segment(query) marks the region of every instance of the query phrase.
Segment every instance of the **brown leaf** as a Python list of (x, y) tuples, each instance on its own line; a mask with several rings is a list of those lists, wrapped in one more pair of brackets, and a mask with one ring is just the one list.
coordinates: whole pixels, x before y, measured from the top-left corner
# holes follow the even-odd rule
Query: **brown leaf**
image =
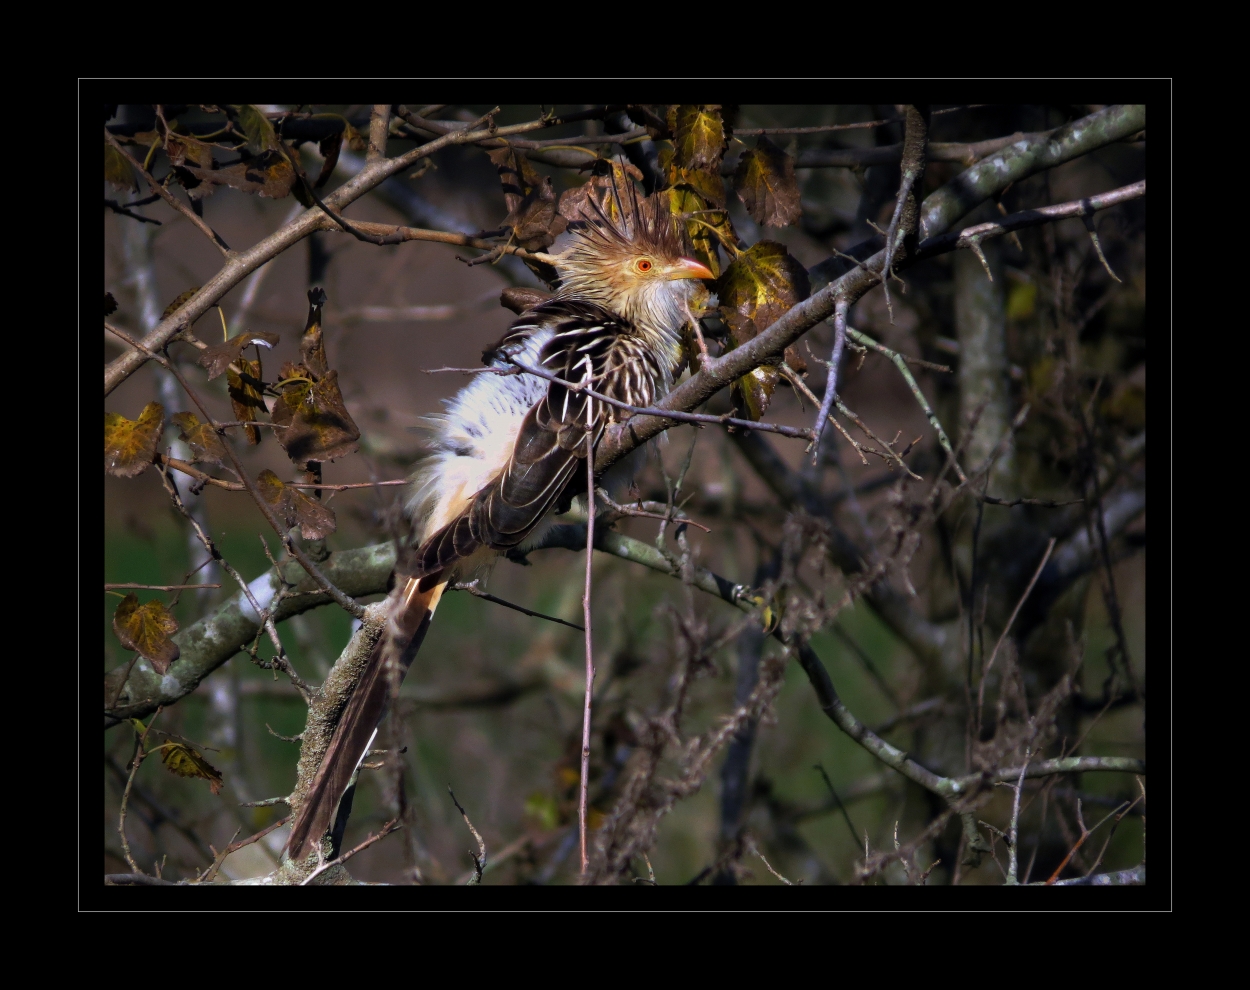
[(759, 136), (756, 148), (743, 154), (734, 172), (734, 188), (750, 214), (757, 223), (780, 227), (795, 223), (801, 214), (800, 196), (795, 176), (795, 164), (792, 157), (763, 136)]
[(178, 167), (191, 167), (210, 170), (214, 168), (212, 149), (210, 145), (189, 136), (167, 132), (165, 138), (165, 150), (171, 165)]
[[(267, 412), (262, 394), (263, 386), (261, 361), (252, 361), (239, 357), (235, 363), (241, 368), (241, 374), (227, 368), (228, 393), (235, 418), (240, 421), (255, 421)], [(258, 445), (262, 439), (259, 427), (248, 426), (243, 429), (249, 445)]]
[(328, 369), (321, 326), (322, 310), (327, 297), (323, 289), (315, 287), (308, 291), (309, 311), (304, 331), (299, 343), (304, 365), (314, 379), (323, 377)]
[(549, 177), (544, 177), (540, 182), (503, 221), (502, 226), (511, 228), (516, 242), (528, 251), (538, 251), (548, 246), (567, 228), (568, 220), (557, 211), (556, 197)]
[(200, 287), (196, 286), (184, 291), (169, 304), (162, 313), (161, 320), (166, 319), (175, 312), (189, 300), (199, 291)]
[(530, 164), (522, 151), (508, 146), (488, 153), (499, 175), (508, 212), (500, 227), (511, 229), (515, 242), (527, 250), (536, 251), (549, 246), (567, 226), (567, 218), (557, 211), (557, 199), (550, 178), (539, 175)]
[(728, 141), (721, 115), (719, 105), (675, 105), (668, 108), (667, 121), (672, 132), (676, 166), (686, 169), (700, 169), (715, 173), (718, 169)]
[(107, 317), (117, 310), (117, 304), (111, 293), (105, 292), (104, 295), (104, 316)]
[(805, 375), (809, 369), (805, 358), (796, 345), (791, 345), (785, 349), (783, 357), (786, 364), (795, 372), (800, 375)]
[(496, 167), (502, 186), (508, 213), (514, 212), (526, 196), (542, 183), (542, 178), (535, 170), (521, 150), (511, 147), (504, 147), (488, 152), (489, 158)]
[(117, 188), (132, 191), (136, 191), (138, 187), (137, 179), (131, 165), (121, 151), (106, 141), (104, 147), (104, 179)]
[(169, 637), (178, 630), (178, 624), (160, 600), (153, 599), (140, 606), (136, 593), (130, 592), (118, 605), (113, 618), (113, 628), (121, 644), (126, 650), (135, 651), (150, 661), (157, 673), (163, 675), (180, 654), (179, 647)]
[(209, 380), (215, 379), (227, 370), (228, 366), (238, 361), (244, 349), (254, 344), (260, 346), (271, 348), (277, 344), (280, 338), (277, 333), (256, 331), (245, 331), (222, 343), (211, 345), (201, 352), (196, 362), (206, 369)]
[(628, 117), (636, 126), (645, 127), (651, 139), (657, 141), (671, 136), (666, 119), (668, 109), (662, 105), (628, 105), (626, 111)]
[(170, 419), (180, 428), (180, 437), (191, 449), (193, 462), (209, 462), (223, 465), (227, 457), (227, 453), (220, 437), (210, 423), (201, 423), (192, 412), (181, 412), (173, 415)]
[(201, 180), (213, 184), (223, 184), (268, 198), (280, 199), (288, 195), (296, 181), (296, 173), (291, 163), (281, 151), (267, 150), (251, 159), (213, 170), (184, 166), (185, 170)]
[(291, 459), (299, 468), (306, 469), (310, 461), (324, 462), (354, 452), (361, 434), (345, 407), (337, 381), (337, 371), (331, 370), (317, 382), (294, 382), (286, 386), (273, 408), (272, 421), (281, 428), (276, 431), (276, 437)]
[(560, 196), (558, 209), (561, 215), (571, 222), (582, 222), (597, 215), (591, 200), (612, 220), (616, 220), (619, 212), (614, 190), (624, 190), (631, 179), (642, 180), (643, 173), (631, 163), (622, 164), (615, 160), (597, 159), (589, 165), (593, 170), (593, 175), (587, 182), (567, 190)]
[(146, 405), (136, 421), (131, 421), (116, 413), (106, 413), (104, 437), (105, 449), (105, 469), (107, 473), (120, 477), (133, 477), (145, 470), (153, 460), (160, 439), (164, 418), (164, 408), (159, 403), (151, 402)]
[(336, 520), (334, 512), (301, 491), (284, 483), (271, 470), (265, 470), (258, 477), (257, 481), (262, 495), (289, 526), (299, 525), (301, 535), (305, 540), (322, 539), (336, 530)]
[(323, 162), (317, 178), (314, 184), (314, 188), (321, 188), (327, 183), (336, 166), (344, 138), (344, 132), (328, 135), (319, 142), (319, 149), (323, 157)]
[(208, 781), (212, 794), (219, 794), (223, 785), (222, 773), (215, 768), (195, 749), (183, 743), (172, 740), (160, 747), (163, 751), (162, 762), (170, 772), (180, 776), (198, 778)]

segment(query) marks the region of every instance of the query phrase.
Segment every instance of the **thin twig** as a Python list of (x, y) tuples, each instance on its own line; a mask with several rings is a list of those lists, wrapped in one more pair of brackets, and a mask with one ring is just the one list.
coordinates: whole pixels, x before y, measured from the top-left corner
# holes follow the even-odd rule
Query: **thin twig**
[[(667, 511), (663, 513), (619, 504), (613, 500), (604, 488), (600, 487), (595, 490), (597, 496), (614, 511), (624, 516), (655, 519), (669, 523), (692, 525), (706, 533), (711, 533), (710, 528), (683, 515), (679, 515), (671, 506), (666, 506)], [(646, 503), (652, 505), (659, 505), (659, 503)]]
[(188, 207), (183, 204), (148, 172), (139, 162), (135, 160), (106, 128), (105, 133), (105, 140), (117, 150), (144, 179), (152, 190), (174, 209), (185, 217), (212, 241), (225, 257), (230, 258), (232, 251), (222, 238)]
[(467, 881), (465, 885), (480, 885), (487, 860), (486, 846), (480, 834), (471, 821), (465, 810), (455, 797), (450, 784), (448, 790), (452, 800), (457, 809), (461, 814), (468, 828), (478, 844), (479, 850), (475, 855), (471, 850), (469, 855), (473, 858), (475, 874)]
[(133, 589), (167, 591), (197, 589), (215, 589), (220, 588), (221, 584), (189, 584), (159, 585), (124, 583), (108, 583), (103, 586), (105, 591), (120, 589)]
[(156, 712), (145, 728), (142, 734), (137, 737), (130, 770), (120, 803), (118, 829), (124, 855), (127, 863), (135, 874), (143, 874), (134, 860), (125, 831), (125, 823), (129, 796), (139, 767), (148, 754), (144, 752), (144, 744), (153, 724), (162, 709), (158, 707)]
[(1052, 537), (1048, 543), (1046, 550), (1028, 585), (1017, 603), (996, 643), (989, 659), (984, 665), (981, 672), (977, 704), (977, 722), (978, 732), (981, 725), (985, 688), (987, 676), (992, 668), (999, 651), (1021, 609), (1033, 589), (1050, 557), (1056, 543), (1056, 538)]
[[(581, 392), (597, 400), (635, 415), (657, 416), (683, 422), (733, 426), (743, 429), (777, 433), (788, 437), (811, 440), (812, 430), (740, 419), (726, 415), (697, 414), (653, 407), (637, 407), (597, 392), (585, 385), (566, 381), (545, 370), (527, 365), (510, 356), (509, 361), (524, 372), (561, 385), (574, 392)], [(475, 371), (500, 373), (500, 369), (471, 369)]]
[(528, 616), (540, 618), (582, 631), (583, 627), (559, 618), (535, 611), (497, 597), (479, 589), (476, 580), (466, 583), (452, 583), (447, 586), (447, 591), (465, 591), (477, 597), (519, 612)]
[(262, 609), (254, 596), (248, 583), (234, 567), (221, 555), (212, 539), (185, 506), (177, 489), (166, 470), (160, 470), (160, 477), (177, 510), (191, 523), (199, 540), (211, 557), (221, 565), (239, 585), (258, 618), (259, 625), (268, 635), (275, 650), (274, 663), (288, 675), (306, 701), (311, 701), (314, 689), (297, 674), (287, 658), (271, 616), (269, 608)]
[(885, 236), (885, 256), (881, 274), (883, 290), (891, 324), (895, 322), (889, 292), (889, 280), (892, 274), (891, 270), (894, 258), (894, 253), (900, 233), (899, 225), (906, 200), (918, 175), (917, 171), (909, 169), (903, 175), (894, 212)]
[(1009, 867), (1006, 881), (1007, 885), (1018, 885), (1018, 831), (1021, 794), (1031, 752), (1026, 749), (1024, 765), (1020, 769), (1019, 776), (1013, 788), (1013, 807), (1008, 836), (1009, 850)]
[(1020, 211), (998, 220), (976, 225), (959, 231), (929, 238), (918, 246), (916, 261), (954, 249), (966, 248), (970, 249), (984, 240), (1025, 228), (1072, 217), (1088, 218), (1097, 212), (1122, 203), (1144, 197), (1146, 190), (1145, 179), (1102, 194), (1052, 206)]
[(830, 416), (832, 407), (837, 397), (838, 373), (846, 340), (847, 330), (846, 322), (850, 304), (846, 298), (840, 296), (835, 305), (834, 322), (834, 341), (831, 355), (828, 365), (826, 389), (819, 408), (815, 424), (811, 431), (812, 436), (813, 464), (816, 464), (820, 455), (819, 442), (825, 422)]
[[(848, 328), (847, 336), (856, 343), (877, 351), (888, 357), (896, 366), (938, 436), (939, 442), (949, 457), (954, 458), (954, 452), (949, 439), (940, 421), (932, 409), (907, 365), (907, 361), (902, 354), (881, 344), (870, 337), (852, 328)], [(957, 459), (953, 459), (953, 466), (962, 483), (966, 480), (966, 476)]]
[(394, 819), (389, 822), (377, 833), (369, 837), (358, 845), (335, 859), (322, 864), (303, 880), (300, 885), (307, 885), (315, 878), (336, 865), (340, 865), (394, 831), (403, 827), (403, 823), (398, 819)]
[(588, 867), (587, 844), (587, 800), (589, 765), (592, 694), (594, 675), (592, 623), (591, 619), (592, 575), (595, 515), (594, 452), (594, 432), (586, 432), (587, 508), (587, 535), (585, 557), (585, 580), (583, 600), (583, 609), (585, 640), (585, 687), (580, 768), (579, 799), (579, 832), (580, 870), (582, 877), (586, 875)]

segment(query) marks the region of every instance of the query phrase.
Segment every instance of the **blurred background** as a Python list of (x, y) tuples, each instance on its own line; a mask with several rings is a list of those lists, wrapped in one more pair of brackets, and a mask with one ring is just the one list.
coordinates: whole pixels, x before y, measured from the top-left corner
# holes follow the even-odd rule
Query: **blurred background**
[[(1028, 402), (1030, 415), (991, 474), (990, 494), (1066, 502), (1086, 496), (1092, 470), (1104, 499), (1144, 486), (1146, 320), (1144, 199), (1099, 213), (1095, 224), (1113, 281), (1080, 220), (1065, 220), (985, 243), (993, 284), (967, 250), (909, 268), (892, 292), (893, 321), (877, 288), (852, 309), (850, 324), (902, 353), (952, 370), (913, 370), (955, 443), (967, 428), (971, 389), (959, 347), (980, 305), (998, 321), (1007, 423)], [(581, 634), (465, 594), (448, 594), (403, 690), (391, 737), (405, 749), (402, 775), (363, 772), (344, 846), (351, 847), (401, 812), (407, 826), (352, 859), (350, 873), (362, 881), (456, 883), (471, 874), (474, 842), (447, 792), (450, 785), (487, 845), (486, 884), (576, 883), (576, 785), (583, 683)], [(542, 285), (517, 258), (468, 267), (474, 249), (419, 241), (381, 247), (328, 231), (307, 237), (243, 282), (193, 328), (204, 342), (244, 329), (280, 334), (264, 365), (298, 362), (310, 286), (323, 286), (326, 352), (361, 436), (359, 452), (324, 465), (327, 484), (405, 478), (418, 446), (413, 427), (469, 380), (429, 369), (473, 367), (516, 316), (498, 302), (505, 287)], [(939, 811), (932, 797), (872, 757), (825, 717), (802, 670), (789, 663), (780, 693), (726, 783), (723, 750), (700, 788), (662, 817), (648, 859), (656, 882), (781, 883), (750, 847), (793, 883), (852, 883), (865, 856), (919, 836)], [(126, 827), (137, 864), (171, 879), (196, 876), (235, 835), (245, 838), (286, 814), (283, 805), (240, 806), (289, 793), (295, 767), (307, 707), (289, 681), (238, 654), (160, 718), (159, 727), (192, 740), (224, 777), (220, 795), (148, 759), (135, 778)], [(1023, 620), (998, 663), (1018, 675), (1019, 698), (995, 681), (989, 706), (1004, 727), (1018, 702), (1028, 714), (1070, 669), (1077, 689), (1057, 701), (1046, 752), (1145, 757), (1145, 515), (1142, 509), (1109, 533), (1108, 559), (1092, 561)], [(600, 685), (593, 742), (592, 828), (610, 811), (636, 742), (638, 718), (662, 710), (682, 661), (674, 616), (705, 622), (713, 638), (741, 618), (735, 610), (664, 575), (600, 554), (595, 563), (594, 618)], [(1094, 536), (1087, 506), (985, 505), (965, 496), (923, 525), (905, 574), (887, 578), (927, 620), (967, 639), (969, 609), (982, 664), (1052, 534), (1063, 544)], [(903, 138), (893, 105), (725, 107), (734, 131), (893, 121), (874, 127), (771, 137), (796, 160), (803, 215), (791, 227), (759, 228), (731, 191), (728, 207), (742, 241), (777, 240), (809, 270), (889, 225), (899, 184), (898, 164), (803, 167), (824, 152), (892, 146)], [(811, 638), (849, 710), (926, 765), (951, 775), (970, 771), (964, 674), (922, 659), (859, 597)], [(931, 427), (896, 368), (880, 354), (847, 355), (840, 395), (880, 438), (921, 438), (907, 458), (920, 483), (832, 434), (818, 472), (805, 468), (802, 440), (765, 439), (792, 472), (806, 471), (831, 508), (828, 522), (863, 547), (891, 546), (909, 506), (924, 499), (945, 459)], [(659, 500), (689, 455), (684, 511), (711, 531), (686, 530), (696, 561), (735, 582), (759, 586), (775, 567), (792, 515), (744, 453), (740, 436), (683, 425), (654, 445), (633, 480), (641, 497)], [(160, 202), (141, 209), (161, 226), (105, 211), (105, 284), (119, 306), (111, 321), (137, 335), (151, 329), (172, 300), (216, 274), (222, 257), (193, 225)], [(452, 147), (351, 205), (347, 218), (471, 233), (498, 228), (507, 211), (495, 167), (480, 147)], [(179, 584), (206, 556), (151, 469), (134, 478), (105, 478), (105, 582)], [(1036, 880), (1048, 877), (1080, 835), (1077, 800), (1087, 826), (1139, 796), (1134, 777), (1103, 772), (1032, 781), (1021, 820), (1021, 854)], [(1027, 179), (965, 219), (965, 224), (1118, 188), (1145, 176), (1144, 134)], [(556, 548), (496, 566), (485, 586), (498, 597), (578, 623), (584, 558)], [(184, 499), (247, 581), (267, 570), (278, 543), (245, 493), (181, 486)], [(745, 632), (718, 647), (691, 684), (682, 732), (704, 732), (732, 709), (741, 669), (782, 648)], [(930, 141), (971, 143), (1058, 127), (1099, 107), (982, 105), (934, 115)], [(304, 209), (291, 197), (273, 200), (223, 187), (202, 200), (203, 216), (232, 248), (248, 248)], [(281, 623), (283, 643), (301, 677), (319, 684), (349, 639), (351, 616), (329, 605)], [(339, 491), (325, 500), (338, 516), (331, 552), (389, 540), (401, 487)], [(956, 819), (916, 851), (928, 883), (1003, 883), (1003, 841), (973, 866)], [(135, 736), (125, 723), (104, 733), (104, 873), (125, 873), (116, 819)], [(190, 407), (167, 374), (150, 362), (109, 396), (105, 408), (132, 419), (153, 399), (170, 414)], [(211, 565), (189, 578), (220, 590), (138, 593), (167, 603), (184, 629), (238, 589)], [(281, 828), (226, 858), (221, 876), (237, 880), (272, 872), (286, 834)], [(1120, 820), (1097, 869), (1127, 869), (1143, 859), (1141, 802)], [(821, 395), (833, 330), (822, 323), (800, 342), (810, 388)], [(236, 444), (252, 477), (265, 468), (292, 478), (291, 461), (269, 434), (254, 448)], [(804, 560), (799, 571), (809, 593), (836, 603), (847, 585), (840, 571)], [(783, 385), (764, 418), (808, 427), (812, 404)], [(207, 383), (186, 347), (185, 364), (220, 420), (233, 420), (223, 377)], [(104, 595), (104, 672), (131, 662), (111, 628), (118, 599)], [(109, 126), (132, 133), (153, 128), (153, 107), (120, 106)], [(1064, 867), (1065, 878), (1086, 872), (1111, 830), (1107, 824)], [(1006, 830), (1012, 792), (1002, 787), (975, 816)], [(585, 182), (585, 173), (533, 161), (559, 192)], [(960, 173), (965, 161), (930, 162), (925, 195)], [(363, 155), (345, 145), (327, 192), (363, 166)], [(618, 530), (653, 543), (659, 523), (623, 518)], [(316, 107), (367, 129), (368, 106)], [(599, 133), (611, 120), (572, 123), (549, 137)], [(444, 107), (441, 119), (477, 120), (490, 106)], [(534, 119), (538, 107), (504, 107), (498, 124)], [(914, 881), (896, 861), (869, 882)], [(310, 175), (321, 166), (315, 144), (300, 149)], [(647, 139), (631, 155), (654, 155), (666, 142)], [(727, 161), (756, 142), (730, 141)], [(122, 352), (106, 331), (105, 361)]]

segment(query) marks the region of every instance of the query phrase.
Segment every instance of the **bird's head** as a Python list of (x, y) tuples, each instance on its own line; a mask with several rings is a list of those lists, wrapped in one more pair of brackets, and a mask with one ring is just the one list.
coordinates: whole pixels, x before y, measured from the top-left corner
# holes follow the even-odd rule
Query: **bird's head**
[(556, 263), (561, 280), (558, 296), (591, 301), (630, 321), (640, 333), (656, 337), (656, 346), (680, 339), (682, 328), (694, 318), (689, 307), (699, 280), (715, 278), (706, 266), (689, 256), (678, 219), (671, 214), (662, 196), (641, 199), (629, 183), (626, 189), (611, 188), (604, 207), (588, 197), (583, 213), (585, 223), (572, 228), (571, 243)]

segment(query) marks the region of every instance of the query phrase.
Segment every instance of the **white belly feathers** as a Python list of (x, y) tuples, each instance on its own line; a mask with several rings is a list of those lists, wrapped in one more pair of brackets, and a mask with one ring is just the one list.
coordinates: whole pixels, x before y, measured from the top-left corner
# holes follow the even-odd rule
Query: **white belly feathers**
[[(446, 401), (447, 411), (424, 418), (426, 455), (413, 472), (406, 508), (414, 523), (414, 541), (417, 546), (462, 511), (474, 496), (498, 476), (511, 455), (520, 426), (528, 412), (547, 392), (548, 381), (525, 373), (505, 376), (481, 372), (453, 398)], [(542, 346), (551, 338), (551, 331), (543, 329), (532, 335), (515, 355), (524, 362), (536, 367)], [(508, 367), (502, 361), (495, 366)]]

